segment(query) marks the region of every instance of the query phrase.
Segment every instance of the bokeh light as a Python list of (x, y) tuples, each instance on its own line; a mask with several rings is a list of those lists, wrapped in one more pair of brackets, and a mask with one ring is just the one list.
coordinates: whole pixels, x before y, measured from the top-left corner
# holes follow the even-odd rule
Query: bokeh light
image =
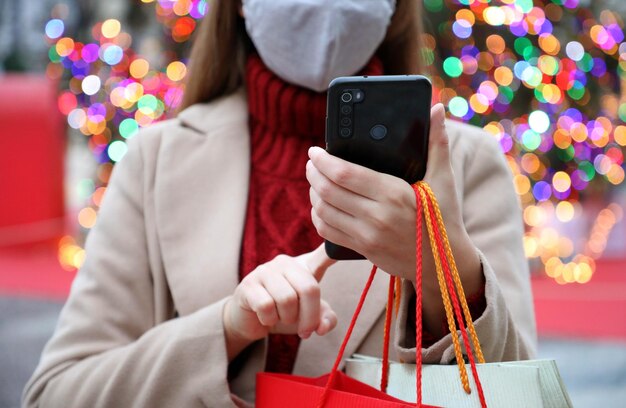
[[(561, 0), (549, 2), (510, 0), (500, 2), (461, 0), (429, 7), (443, 13), (446, 6), (451, 8), (448, 20), (437, 21), (427, 47), (435, 53), (435, 44), (445, 44), (441, 60), (426, 61), (440, 76), (433, 74), (433, 84), (439, 87), (435, 98), (446, 104), (451, 116), (482, 127), (497, 140), (508, 157), (515, 189), (524, 207), (524, 220), (527, 226), (524, 243), (527, 256), (542, 265), (545, 273), (560, 283), (588, 282), (596, 268), (593, 260), (602, 255), (606, 242), (596, 238), (601, 235), (606, 239), (614, 224), (604, 222), (605, 230), (592, 229), (585, 244), (561, 235), (561, 225), (574, 222), (580, 214), (593, 219), (593, 210), (587, 210), (584, 203), (590, 193), (610, 195), (610, 188), (624, 183), (624, 147), (626, 143), (626, 49), (623, 17), (610, 10), (604, 10), (596, 17), (589, 8), (579, 6), (578, 0)], [(611, 212), (620, 207), (611, 203)]]
[[(602, 255), (611, 229), (622, 216), (620, 206), (611, 203), (597, 214), (583, 213), (584, 203), (589, 194), (608, 194), (612, 186), (623, 185), (626, 138), (626, 47), (623, 17), (608, 9), (597, 16), (588, 8), (580, 6), (578, 0), (505, 0), (498, 2), (483, 0), (424, 0), (424, 6), (432, 26), (423, 38), (422, 56), (434, 87), (433, 99), (446, 105), (452, 117), (481, 127), (499, 143), (513, 174), (514, 186), (522, 204), (526, 227), (524, 246), (527, 256), (549, 276), (561, 284), (589, 282), (595, 270), (595, 259)], [(113, 16), (91, 26), (91, 38), (86, 40), (71, 36), (63, 20), (55, 16), (45, 23), (45, 37), (49, 44), (47, 73), (52, 78), (69, 77), (57, 100), (58, 108), (67, 118), (68, 125), (88, 138), (88, 145), (99, 164), (96, 178), (81, 188), (87, 204), (78, 221), (85, 230), (93, 225), (113, 167), (127, 152), (127, 141), (144, 127), (163, 119), (180, 106), (188, 65), (177, 47), (189, 41), (208, 8), (206, 0), (140, 0), (155, 11), (166, 38), (161, 60), (142, 55), (124, 23)], [(85, 252), (73, 238), (66, 237), (59, 243), (59, 260), (67, 268), (80, 266)], [(572, 223), (582, 214), (595, 220), (586, 240), (575, 241), (561, 234), (561, 225)]]
[(62, 20), (56, 19), (52, 19), (46, 23), (45, 32), (48, 38), (53, 39), (59, 38), (63, 33), (65, 28)]

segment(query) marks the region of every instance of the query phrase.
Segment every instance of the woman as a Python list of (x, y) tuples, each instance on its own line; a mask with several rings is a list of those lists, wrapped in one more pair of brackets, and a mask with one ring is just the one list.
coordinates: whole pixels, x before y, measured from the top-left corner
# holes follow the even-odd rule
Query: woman
[[(193, 48), (183, 110), (178, 117), (150, 127), (129, 141), (129, 152), (116, 167), (95, 227), (87, 239), (87, 258), (76, 279), (57, 328), (24, 395), (26, 406), (120, 406), (213, 407), (242, 406), (254, 398), (254, 374), (265, 370), (317, 376), (329, 370), (371, 265), (369, 261), (332, 262), (323, 252), (322, 237), (357, 250), (385, 271), (404, 278), (402, 305), (393, 336), (397, 358), (411, 362), (415, 354), (412, 318), (415, 206), (412, 188), (402, 180), (342, 161), (320, 149), (324, 138), (325, 93), (321, 92), (331, 77), (358, 73), (374, 75), (420, 73), (418, 0), (352, 0), (307, 2), (292, 0), (243, 0), (243, 8), (235, 2), (212, 1)], [(437, 104), (432, 111), (427, 178), (440, 202), (466, 292), (472, 295), (476, 327), (487, 361), (523, 359), (534, 355), (535, 332), (527, 266), (522, 247), (522, 222), (509, 171), (496, 142), (476, 128), (444, 120), (443, 106)], [(423, 353), (425, 363), (447, 363), (453, 360), (451, 336), (442, 326), (443, 313), (429, 248), (424, 248), (424, 327), (431, 336)], [(375, 281), (346, 354), (357, 352), (379, 356), (387, 279), (381, 272)]]

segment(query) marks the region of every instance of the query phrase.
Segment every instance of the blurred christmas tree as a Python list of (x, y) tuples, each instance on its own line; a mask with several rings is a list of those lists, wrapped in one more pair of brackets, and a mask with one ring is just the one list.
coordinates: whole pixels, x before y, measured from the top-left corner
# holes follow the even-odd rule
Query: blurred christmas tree
[[(427, 30), (422, 54), (430, 69), (436, 98), (444, 103), (453, 117), (483, 127), (499, 141), (513, 171), (516, 189), (522, 201), (527, 228), (525, 247), (528, 257), (560, 283), (589, 282), (595, 269), (594, 261), (604, 250), (609, 232), (622, 215), (621, 206), (609, 202), (614, 187), (624, 182), (623, 148), (626, 144), (626, 47), (622, 14), (608, 9), (608, 1), (597, 1), (588, 7), (581, 6), (578, 0), (423, 0)], [(127, 152), (125, 140), (134, 136), (140, 128), (162, 119), (180, 104), (186, 70), (185, 54), (189, 39), (208, 6), (205, 0), (144, 0), (127, 4), (126, 13), (130, 28), (141, 24), (146, 11), (155, 12), (161, 33), (147, 32), (132, 33), (115, 18), (95, 23), (89, 33), (75, 38), (65, 35), (63, 19), (54, 18), (46, 24), (46, 34), (50, 43), (48, 76), (65, 79), (67, 85), (59, 97), (59, 109), (67, 116), (68, 124), (88, 137), (89, 147), (100, 163), (96, 180), (87, 182), (88, 203), (77, 216), (83, 229), (92, 228), (113, 165)], [(591, 226), (587, 226), (589, 239), (580, 244), (560, 232), (582, 213), (581, 199), (587, 203), (597, 197), (604, 206)], [(85, 254), (74, 238), (67, 236), (60, 243), (60, 260), (66, 268), (79, 267)]]
[(594, 9), (580, 6), (578, 0), (556, 0), (550, 1), (512, 0), (499, 2), (463, 0), (452, 2), (425, 0), (425, 7), (430, 13), (428, 21), (433, 23), (426, 39), (425, 58), (434, 63), (442, 76), (432, 78), (439, 91), (439, 99), (447, 105), (451, 114), (463, 120), (483, 127), (498, 139), (513, 171), (516, 189), (522, 201), (527, 229), (525, 247), (528, 257), (542, 262), (548, 275), (563, 283), (589, 281), (594, 271), (594, 259), (603, 253), (611, 227), (623, 216), (620, 205), (610, 204), (600, 211), (586, 242), (576, 244), (571, 236), (559, 234), (561, 224), (569, 223), (582, 212), (581, 199), (587, 203), (600, 195), (602, 203), (611, 200), (613, 186), (622, 184), (624, 177), (622, 145), (626, 145), (626, 101), (623, 96), (626, 85), (626, 48), (621, 14), (608, 10), (601, 0), (593, 3)]

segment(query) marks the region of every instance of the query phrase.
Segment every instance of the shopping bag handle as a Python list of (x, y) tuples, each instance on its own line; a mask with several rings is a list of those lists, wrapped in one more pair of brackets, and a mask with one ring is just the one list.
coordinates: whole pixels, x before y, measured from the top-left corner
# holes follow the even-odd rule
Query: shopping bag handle
[[(456, 333), (455, 316), (459, 324), (463, 342), (466, 349), (482, 408), (486, 408), (484, 393), (476, 368), (475, 353), (480, 363), (484, 363), (483, 356), (451, 249), (443, 220), (436, 198), (427, 183), (420, 181), (412, 185), (416, 200), (416, 351), (416, 407), (422, 407), (422, 395), (421, 391), (422, 369), (422, 237), (423, 218), (425, 220), (436, 268), (438, 281), (443, 300), (450, 332)], [(377, 265), (373, 266), (347, 330), (322, 395), (318, 403), (318, 408), (322, 408), (332, 387), (347, 345), (376, 273)], [(386, 391), (388, 379), (391, 316), (394, 302), (394, 291), (396, 295), (395, 304), (399, 305), (399, 297), (401, 292), (399, 288), (400, 280), (394, 276), (390, 276), (385, 322), (381, 384), (381, 390)], [(452, 336), (456, 359), (462, 384), (467, 394), (471, 391), (461, 347), (458, 337), (454, 333)], [(466, 329), (464, 318), (467, 323)]]
[[(461, 333), (475, 381), (481, 406), (486, 407), (483, 389), (476, 369), (474, 353), (480, 363), (484, 363), (484, 359), (451, 249), (439, 207), (433, 192), (425, 182), (418, 182), (412, 186), (415, 192), (417, 209), (416, 224), (416, 386), (417, 405), (421, 407), (422, 345), (422, 223), (425, 217), (427, 229), (437, 273), (437, 277), (444, 305), (448, 326), (450, 333), (456, 333), (455, 316), (459, 324)], [(386, 391), (389, 369), (388, 351), (389, 347), (389, 334), (391, 321), (392, 287), (396, 286), (398, 279), (390, 276), (384, 339), (381, 384), (381, 391)], [(471, 390), (460, 344), (457, 335), (452, 335), (453, 346), (461, 380), (464, 390), (469, 394)], [(468, 337), (468, 330), (474, 347), (473, 352)], [(396, 288), (396, 303), (398, 303), (400, 293)], [(467, 323), (467, 330), (464, 323), (463, 317)]]

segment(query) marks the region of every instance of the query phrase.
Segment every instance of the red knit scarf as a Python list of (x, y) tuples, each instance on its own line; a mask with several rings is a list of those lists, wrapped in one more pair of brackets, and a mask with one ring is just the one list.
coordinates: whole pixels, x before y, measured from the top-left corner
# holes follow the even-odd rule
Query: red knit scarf
[[(279, 254), (294, 256), (311, 251), (322, 243), (310, 219), (309, 185), (305, 176), (308, 148), (314, 145), (324, 146), (326, 103), (326, 93), (318, 93), (286, 83), (270, 71), (257, 55), (249, 56), (246, 69), (246, 81), (248, 96), (251, 144), (251, 170), (248, 202), (240, 264), (240, 279), (244, 277), (259, 265), (269, 261)], [(297, 335), (270, 335), (266, 366), (268, 372), (292, 372), (300, 340)], [(360, 74), (367, 75), (380, 75), (383, 69), (379, 59), (373, 58)]]

